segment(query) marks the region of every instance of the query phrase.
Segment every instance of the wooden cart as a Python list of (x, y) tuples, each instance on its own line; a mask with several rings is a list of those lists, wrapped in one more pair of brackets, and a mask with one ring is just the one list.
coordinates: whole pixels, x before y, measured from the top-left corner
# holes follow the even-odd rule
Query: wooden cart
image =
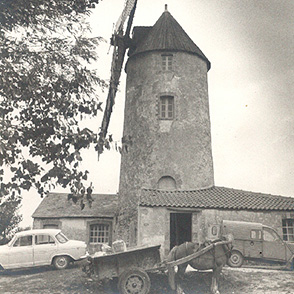
[(104, 280), (118, 277), (118, 289), (121, 294), (129, 294), (133, 293), (144, 294), (148, 294), (150, 287), (150, 279), (147, 272), (154, 271), (164, 268), (160, 258), (160, 244), (155, 246), (145, 247), (130, 249), (126, 251), (102, 256), (93, 257), (89, 257), (89, 262), (87, 271), (98, 280)]
[(215, 246), (231, 243), (231, 241), (222, 241), (211, 244), (196, 252), (179, 260), (170, 262), (165, 261), (161, 261), (160, 254), (160, 245), (130, 249), (126, 251), (102, 256), (93, 256), (88, 259), (89, 263), (86, 270), (91, 276), (100, 281), (114, 278), (118, 278), (118, 289), (121, 294), (146, 294), (149, 292), (151, 283), (148, 274), (148, 272), (161, 270), (164, 271), (168, 270), (168, 278), (170, 287), (174, 290), (176, 289), (175, 276), (175, 266), (186, 263), (204, 254), (210, 250), (214, 250)]

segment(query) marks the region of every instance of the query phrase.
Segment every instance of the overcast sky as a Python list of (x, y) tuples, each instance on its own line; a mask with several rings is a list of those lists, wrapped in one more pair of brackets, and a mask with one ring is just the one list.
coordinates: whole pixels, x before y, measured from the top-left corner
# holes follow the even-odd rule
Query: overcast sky
[[(169, 11), (211, 62), (212, 66), (208, 74), (209, 97), (212, 134), (212, 144), (215, 178), (215, 185), (251, 191), (287, 196), (294, 196), (294, 98), (294, 1), (286, 0), (181, 0), (138, 0), (137, 8), (133, 25), (152, 26), (164, 11), (164, 5), (168, 4)], [(111, 55), (109, 41), (115, 23), (123, 8), (124, 0), (103, 0), (96, 8), (90, 19), (94, 35), (104, 37), (107, 42), (99, 48), (99, 62), (93, 66), (97, 67), (102, 78), (109, 79)], [(95, 193), (116, 193), (118, 189), (120, 156), (115, 150), (105, 152), (97, 162), (97, 155), (89, 152), (84, 155), (84, 165), (90, 169), (92, 180), (95, 186)], [(123, 73), (110, 128), (115, 140), (119, 141), (122, 135), (124, 100), (125, 73)], [(30, 216), (40, 202), (39, 196), (32, 191), (25, 194), (22, 211), (24, 215), (23, 226), (31, 223)], [(101, 116), (90, 123), (98, 132)], [(104, 101), (108, 93), (104, 93), (100, 98)]]

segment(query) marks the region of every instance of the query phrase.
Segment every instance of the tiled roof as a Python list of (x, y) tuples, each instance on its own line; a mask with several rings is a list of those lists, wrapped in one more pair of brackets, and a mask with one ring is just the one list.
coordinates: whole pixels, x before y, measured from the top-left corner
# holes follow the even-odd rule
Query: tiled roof
[(222, 187), (215, 187), (200, 190), (184, 191), (172, 191), (160, 190), (142, 189), (140, 201), (140, 206), (163, 207), (196, 208), (226, 209), (239, 210), (263, 210), (294, 211), (294, 198), (252, 192)]
[(93, 201), (91, 208), (85, 200), (85, 206), (83, 210), (81, 210), (80, 204), (78, 201), (75, 205), (72, 200), (68, 200), (68, 193), (49, 193), (43, 200), (32, 215), (33, 218), (59, 218), (82, 217), (113, 217), (115, 213), (117, 208), (118, 198), (117, 194), (92, 194)]
[(137, 47), (135, 50), (131, 50), (130, 55), (132, 56), (143, 52), (159, 50), (168, 51), (182, 51), (187, 52), (198, 55), (201, 58), (207, 63), (208, 71), (210, 68), (210, 62), (207, 58), (194, 42), (191, 39), (179, 24), (168, 11), (165, 11), (157, 21), (153, 27), (142, 27), (134, 28), (134, 42), (137, 43)]

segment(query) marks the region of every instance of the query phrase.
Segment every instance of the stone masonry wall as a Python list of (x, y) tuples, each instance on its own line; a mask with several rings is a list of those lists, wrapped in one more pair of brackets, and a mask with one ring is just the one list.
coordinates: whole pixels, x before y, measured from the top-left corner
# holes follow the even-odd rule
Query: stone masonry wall
[(169, 242), (170, 238), (169, 231), (170, 226), (169, 219), (169, 214), (166, 208), (150, 208), (140, 207), (139, 210), (138, 233), (138, 245), (156, 245), (161, 244), (161, 250), (163, 256), (167, 254), (169, 250), (164, 250), (167, 248), (169, 249)]
[(56, 220), (58, 219), (51, 218), (53, 219), (34, 219), (33, 229), (42, 229), (44, 224), (54, 224), (59, 221), (59, 229), (61, 229), (64, 234), (70, 239), (79, 240), (83, 241), (88, 242), (87, 237), (87, 222), (85, 219), (81, 218), (69, 218), (71, 219), (65, 218)]
[[(210, 224), (220, 224), (222, 220), (230, 220), (241, 221), (256, 222), (273, 227), (278, 232), (281, 237), (282, 235), (282, 219), (287, 215), (283, 212), (271, 212), (263, 211), (265, 212), (245, 211), (246, 210), (237, 211), (205, 209), (201, 211), (191, 211), (192, 215), (192, 242), (204, 242), (207, 235), (207, 229)], [(170, 249), (170, 213), (175, 212), (175, 211), (162, 207), (139, 207), (138, 234), (138, 245), (156, 245), (161, 244), (162, 255), (166, 257)]]

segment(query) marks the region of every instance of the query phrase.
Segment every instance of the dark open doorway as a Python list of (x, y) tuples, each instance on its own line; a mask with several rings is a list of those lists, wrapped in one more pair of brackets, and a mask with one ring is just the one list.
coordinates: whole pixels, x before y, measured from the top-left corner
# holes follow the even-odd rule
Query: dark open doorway
[(171, 249), (175, 246), (191, 240), (192, 238), (192, 213), (170, 213), (170, 249)]

